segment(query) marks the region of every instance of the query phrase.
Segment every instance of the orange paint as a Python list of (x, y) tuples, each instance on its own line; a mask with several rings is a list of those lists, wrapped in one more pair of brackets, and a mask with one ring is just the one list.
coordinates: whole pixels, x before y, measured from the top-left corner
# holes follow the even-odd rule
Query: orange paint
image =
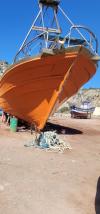
[(34, 58), (29, 58), (11, 66), (6, 72), (3, 76), (0, 81), (0, 105), (4, 110), (4, 111), (16, 116), (29, 122), (36, 124), (37, 128), (41, 130), (44, 126), (49, 116), (55, 108), (56, 109), (63, 101), (66, 100), (78, 91), (78, 89), (92, 77), (96, 71), (96, 65), (92, 61), (88, 54), (84, 54), (84, 51), (81, 46), (81, 50), (76, 50), (63, 53), (51, 56), (41, 56)]

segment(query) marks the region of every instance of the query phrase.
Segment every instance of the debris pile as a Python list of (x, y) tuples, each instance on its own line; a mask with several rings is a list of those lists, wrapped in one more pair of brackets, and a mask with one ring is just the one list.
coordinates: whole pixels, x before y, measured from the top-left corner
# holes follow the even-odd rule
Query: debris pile
[(41, 132), (36, 138), (30, 145), (30, 146), (34, 146), (42, 149), (54, 150), (60, 152), (64, 152), (64, 150), (69, 149), (71, 149), (71, 147), (69, 143), (62, 140), (59, 136), (55, 131), (51, 132), (53, 131), (49, 131), (45, 132)]

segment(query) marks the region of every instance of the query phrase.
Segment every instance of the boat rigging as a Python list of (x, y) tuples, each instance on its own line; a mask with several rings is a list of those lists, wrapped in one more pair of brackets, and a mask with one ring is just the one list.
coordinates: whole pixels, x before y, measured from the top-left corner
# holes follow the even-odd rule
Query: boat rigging
[[(60, 6), (60, 0), (38, 0), (39, 10), (39, 11), (32, 24), (21, 46), (14, 59), (14, 63), (21, 59), (26, 57), (31, 56), (34, 54), (34, 50), (38, 49), (38, 52), (41, 52), (46, 51), (52, 54), (57, 50), (59, 50), (58, 51), (67, 47), (79, 45), (84, 45), (84, 46), (89, 48), (92, 52), (98, 55), (98, 41), (94, 33), (88, 28), (84, 26), (74, 24), (72, 21)], [(66, 27), (65, 32), (62, 32), (61, 26), (59, 22), (59, 13), (61, 13), (67, 23)], [(52, 14), (49, 19), (48, 14), (48, 13)], [(84, 29), (84, 34), (80, 31)], [(74, 36), (77, 31), (77, 37)], [(69, 25), (69, 28), (67, 28), (67, 25)], [(47, 23), (50, 22), (49, 24)]]

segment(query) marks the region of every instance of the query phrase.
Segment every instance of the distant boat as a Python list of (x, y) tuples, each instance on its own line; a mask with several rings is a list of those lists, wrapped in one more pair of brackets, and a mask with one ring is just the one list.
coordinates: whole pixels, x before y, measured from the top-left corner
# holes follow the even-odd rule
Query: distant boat
[[(100, 59), (98, 55), (98, 42), (96, 36), (86, 27), (74, 24), (60, 6), (60, 1), (54, 0), (38, 0), (39, 11), (23, 43), (15, 57), (13, 65), (9, 67), (3, 75), (0, 82), (0, 107), (5, 111), (32, 124), (39, 130), (43, 129), (44, 126), (49, 116), (54, 113), (59, 106), (65, 101), (77, 92), (81, 86), (89, 80), (95, 73)], [(61, 27), (58, 20), (59, 13), (65, 17), (65, 21), (67, 21), (66, 30), (64, 26), (64, 31), (61, 30), (62, 24), (62, 18), (61, 21)], [(86, 31), (85, 36), (84, 35), (82, 30)], [(88, 39), (86, 36), (88, 33)]]
[(72, 107), (71, 105), (70, 111), (72, 119), (73, 118), (83, 118), (90, 119), (91, 117), (91, 116), (95, 110), (95, 107), (92, 107), (90, 102), (88, 101), (84, 101), (81, 106), (82, 107), (78, 107), (74, 105)]

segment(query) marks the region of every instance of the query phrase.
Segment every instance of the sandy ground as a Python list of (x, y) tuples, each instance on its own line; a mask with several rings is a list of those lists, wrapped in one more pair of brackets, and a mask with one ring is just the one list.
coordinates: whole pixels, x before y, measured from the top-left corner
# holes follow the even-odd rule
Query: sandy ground
[(68, 150), (63, 153), (54, 152), (42, 150), (31, 147), (27, 148), (23, 145), (27, 143), (33, 138), (30, 132), (25, 132), (11, 133), (8, 127), (0, 123), (0, 214), (72, 214), (100, 214), (100, 119), (95, 119), (85, 120), (66, 118), (59, 118), (54, 117), (50, 120), (54, 124), (60, 124), (58, 125), (53, 125), (49, 126), (49, 129), (56, 129), (65, 141), (70, 143), (72, 150)]

